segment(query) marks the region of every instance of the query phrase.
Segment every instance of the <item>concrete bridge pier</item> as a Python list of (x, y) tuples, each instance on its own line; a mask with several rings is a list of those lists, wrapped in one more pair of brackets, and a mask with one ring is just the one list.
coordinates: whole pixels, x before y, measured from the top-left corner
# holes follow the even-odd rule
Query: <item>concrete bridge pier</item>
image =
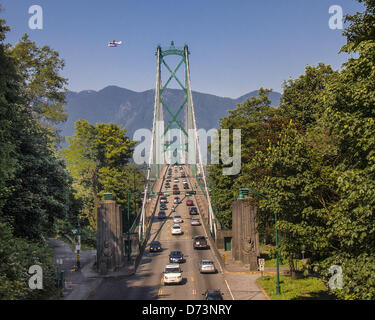
[(248, 201), (244, 200), (238, 200), (232, 203), (232, 255), (235, 260), (238, 260), (250, 266), (250, 271), (257, 271), (258, 267), (257, 258), (260, 254), (259, 240), (259, 236), (257, 232), (256, 213), (256, 207), (250, 205)]
[(118, 206), (114, 200), (106, 200), (101, 202), (98, 209), (97, 224), (97, 266), (99, 274), (106, 274), (110, 272), (119, 270), (124, 264), (124, 245), (122, 237), (122, 217), (119, 205)]

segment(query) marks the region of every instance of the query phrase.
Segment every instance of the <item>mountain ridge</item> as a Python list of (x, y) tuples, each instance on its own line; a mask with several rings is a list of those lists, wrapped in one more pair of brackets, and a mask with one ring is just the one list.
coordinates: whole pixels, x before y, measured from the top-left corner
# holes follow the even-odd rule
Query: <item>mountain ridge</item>
[[(62, 136), (72, 136), (74, 132), (74, 122), (80, 119), (84, 119), (93, 124), (103, 122), (113, 122), (127, 129), (127, 134), (131, 139), (135, 131), (140, 128), (152, 129), (154, 98), (155, 89), (151, 89), (139, 92), (113, 85), (111, 85), (99, 90), (83, 90), (78, 92), (72, 91), (68, 91), (66, 97), (67, 102), (64, 106), (64, 110), (69, 115), (67, 121), (57, 126)], [(192, 91), (197, 127), (208, 130), (212, 128), (218, 128), (219, 124), (218, 120), (224, 116), (229, 115), (227, 111), (235, 108), (237, 104), (242, 103), (248, 98), (253, 96), (257, 96), (259, 90), (255, 90), (248, 93), (237, 98), (222, 97), (206, 93), (196, 91)], [(163, 92), (163, 99), (168, 107), (174, 112), (180, 107), (184, 99), (184, 94), (181, 89), (167, 89)], [(269, 96), (273, 106), (278, 106), (281, 94), (277, 92), (271, 92)], [(164, 113), (165, 120), (171, 118), (166, 110)], [(178, 118), (183, 124), (183, 117)]]

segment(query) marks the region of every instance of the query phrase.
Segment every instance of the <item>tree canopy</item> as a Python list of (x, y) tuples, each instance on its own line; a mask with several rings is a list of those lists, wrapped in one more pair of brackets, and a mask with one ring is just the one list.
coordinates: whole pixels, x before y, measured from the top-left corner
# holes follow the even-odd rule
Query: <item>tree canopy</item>
[(218, 213), (230, 225), (230, 206), (240, 187), (250, 187), (263, 194), (265, 198), (253, 196), (251, 200), (258, 208), (259, 231), (264, 234), (273, 224), (274, 214), (278, 216), (277, 227), (281, 234), (281, 251), (284, 257), (289, 259), (290, 269), (294, 271), (293, 259), (299, 257), (302, 250), (309, 259), (306, 269), (320, 274), (327, 281), (332, 275), (328, 272), (331, 265), (340, 265), (343, 271), (343, 289), (333, 291), (341, 299), (375, 299), (375, 293), (375, 199), (375, 121), (375, 0), (363, 1), (366, 11), (345, 18), (349, 24), (344, 33), (348, 41), (340, 51), (352, 54), (339, 70), (333, 70), (331, 66), (320, 63), (316, 66), (307, 66), (304, 75), (284, 83), (284, 91), (279, 107), (275, 110), (266, 107), (262, 89), (259, 96), (240, 105), (221, 121), (221, 128), (241, 128), (243, 132), (243, 142), (242, 170), (237, 176), (229, 177), (221, 176), (220, 165), (212, 166), (210, 175), (222, 202), (218, 207)]
[(142, 174), (134, 167), (128, 166), (136, 142), (129, 139), (126, 135), (126, 129), (120, 127), (112, 123), (110, 124), (100, 123), (93, 125), (84, 120), (78, 120), (75, 124), (75, 133), (72, 137), (67, 139), (69, 146), (61, 152), (64, 156), (68, 165), (68, 169), (71, 173), (74, 179), (77, 192), (76, 197), (81, 199), (85, 205), (84, 213), (88, 216), (92, 226), (96, 228), (96, 209), (98, 205), (99, 198), (106, 192), (112, 192), (115, 200), (121, 204), (125, 203), (127, 199), (126, 193), (133, 189), (134, 183), (137, 189), (144, 184), (144, 180)]

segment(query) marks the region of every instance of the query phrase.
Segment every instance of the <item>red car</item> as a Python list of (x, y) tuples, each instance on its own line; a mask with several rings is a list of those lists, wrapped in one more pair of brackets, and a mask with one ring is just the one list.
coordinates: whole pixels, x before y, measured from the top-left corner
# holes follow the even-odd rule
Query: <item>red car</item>
[(192, 200), (187, 200), (186, 203), (187, 206), (193, 206), (194, 204)]

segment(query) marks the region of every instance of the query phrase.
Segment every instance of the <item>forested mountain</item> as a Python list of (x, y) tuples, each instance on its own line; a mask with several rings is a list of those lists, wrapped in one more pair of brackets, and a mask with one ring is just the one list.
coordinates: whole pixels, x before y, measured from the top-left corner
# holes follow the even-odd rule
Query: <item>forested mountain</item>
[[(142, 92), (137, 92), (115, 86), (108, 86), (100, 91), (86, 90), (78, 93), (70, 91), (66, 95), (67, 103), (64, 107), (68, 117), (67, 121), (58, 127), (62, 130), (61, 135), (66, 136), (71, 136), (74, 131), (74, 122), (79, 119), (86, 119), (89, 123), (106, 122), (112, 122), (122, 126), (127, 129), (127, 133), (131, 138), (135, 130), (142, 128), (152, 128), (154, 100), (154, 94), (155, 90), (149, 90)], [(254, 91), (235, 99), (228, 98), (197, 92), (193, 92), (193, 98), (198, 128), (206, 128), (204, 129), (218, 128), (218, 120), (227, 115), (227, 110), (234, 109), (236, 105), (243, 102), (248, 98), (257, 95), (258, 91)], [(176, 89), (167, 89), (164, 94), (164, 100), (171, 110), (177, 110), (183, 101), (183, 91)], [(275, 92), (271, 92), (269, 96), (273, 105), (279, 105), (280, 93)]]

